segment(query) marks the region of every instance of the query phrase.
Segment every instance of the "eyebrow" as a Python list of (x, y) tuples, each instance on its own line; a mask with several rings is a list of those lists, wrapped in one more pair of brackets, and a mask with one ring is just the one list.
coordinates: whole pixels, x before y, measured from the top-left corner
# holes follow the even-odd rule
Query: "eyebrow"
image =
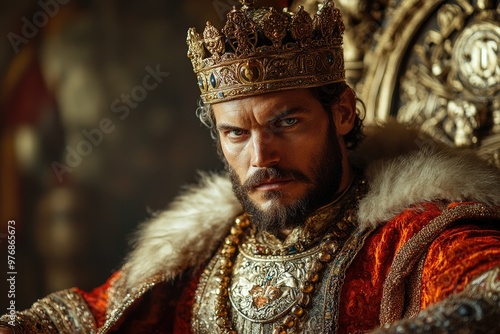
[(217, 130), (222, 132), (232, 130), (236, 130), (241, 128), (234, 126), (233, 126), (226, 124), (221, 124), (216, 126)]
[(301, 107), (292, 107), (294, 108), (287, 109), (268, 120), (266, 123), (267, 124), (273, 123), (279, 120), (288, 116), (293, 115), (300, 113), (303, 113), (307, 111), (305, 108)]
[[(288, 116), (300, 113), (303, 113), (307, 111), (305, 108), (301, 107), (294, 107), (285, 110), (267, 120), (265, 125), (271, 124), (279, 120)], [(217, 128), (218, 131), (225, 131), (232, 130), (241, 129), (240, 127), (222, 123), (223, 124), (218, 124), (216, 128)]]

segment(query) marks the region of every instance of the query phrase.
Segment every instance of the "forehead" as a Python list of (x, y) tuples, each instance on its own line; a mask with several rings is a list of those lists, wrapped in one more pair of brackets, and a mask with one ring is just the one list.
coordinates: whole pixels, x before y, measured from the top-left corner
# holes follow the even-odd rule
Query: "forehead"
[(216, 121), (227, 120), (235, 121), (238, 120), (242, 121), (250, 118), (258, 120), (275, 116), (288, 111), (295, 110), (303, 110), (301, 111), (311, 110), (322, 107), (318, 100), (314, 97), (308, 89), (295, 89), (258, 95), (219, 103), (212, 105)]

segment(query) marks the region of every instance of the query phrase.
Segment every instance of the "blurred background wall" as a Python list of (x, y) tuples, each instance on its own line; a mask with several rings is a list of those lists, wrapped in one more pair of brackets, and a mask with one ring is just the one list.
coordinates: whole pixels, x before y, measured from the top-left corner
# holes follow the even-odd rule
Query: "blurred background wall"
[[(186, 57), (185, 31), (193, 25), (201, 32), (208, 17), (215, 26), (222, 27), (221, 18), (237, 2), (233, 0), (194, 1), (146, 0), (141, 1), (55, 0), (2, 0), (0, 7), (0, 148), (0, 276), (3, 283), (7, 274), (7, 221), (15, 220), (16, 309), (20, 310), (30, 306), (33, 301), (53, 291), (76, 286), (87, 290), (101, 284), (114, 270), (118, 269), (130, 248), (128, 243), (138, 224), (166, 206), (184, 184), (195, 182), (197, 170), (220, 170), (222, 166), (216, 156), (212, 140), (194, 115), (197, 104), (198, 90), (190, 62)], [(0, 315), (6, 312), (8, 286), (2, 283), (0, 287)]]

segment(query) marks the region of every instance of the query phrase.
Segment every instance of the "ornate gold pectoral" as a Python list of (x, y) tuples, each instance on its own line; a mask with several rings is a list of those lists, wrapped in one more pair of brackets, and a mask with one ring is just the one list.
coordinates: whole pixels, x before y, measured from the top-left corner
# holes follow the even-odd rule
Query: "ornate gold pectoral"
[(304, 290), (305, 283), (318, 276), (317, 270), (321, 268), (315, 261), (321, 248), (317, 246), (311, 250), (295, 255), (264, 257), (256, 257), (242, 251), (238, 257), (233, 274), (231, 288), (229, 292), (229, 297), (232, 309), (236, 311), (238, 315), (254, 323), (270, 323), (282, 318), (289, 313), (294, 306), (298, 306), (293, 313), (301, 313), (300, 307), (306, 306), (304, 302)]

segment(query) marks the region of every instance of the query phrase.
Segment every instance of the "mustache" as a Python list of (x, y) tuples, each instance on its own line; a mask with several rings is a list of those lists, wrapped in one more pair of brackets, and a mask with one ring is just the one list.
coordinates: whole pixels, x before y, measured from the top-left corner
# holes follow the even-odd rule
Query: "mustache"
[(247, 192), (250, 191), (261, 183), (268, 179), (291, 179), (299, 181), (312, 182), (305, 174), (300, 171), (292, 169), (285, 169), (278, 167), (269, 167), (267, 168), (263, 168), (258, 170), (247, 179), (241, 186), (243, 190)]

